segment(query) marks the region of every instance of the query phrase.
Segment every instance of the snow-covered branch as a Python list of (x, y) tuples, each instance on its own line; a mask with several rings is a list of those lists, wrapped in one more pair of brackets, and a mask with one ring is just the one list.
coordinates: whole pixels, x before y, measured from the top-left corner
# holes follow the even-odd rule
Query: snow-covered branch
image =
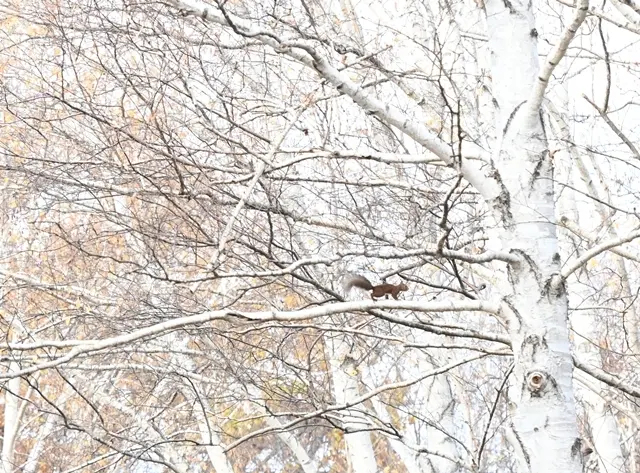
[(281, 269), (271, 271), (239, 273), (235, 272), (231, 273), (219, 273), (215, 276), (220, 278), (231, 277), (241, 277), (245, 276), (258, 277), (270, 277), (283, 275), (292, 273), (299, 268), (311, 265), (324, 265), (329, 266), (339, 261), (343, 260), (345, 256), (364, 256), (388, 259), (397, 259), (426, 256), (442, 257), (472, 263), (486, 263), (494, 261), (501, 261), (507, 263), (519, 263), (518, 257), (505, 252), (486, 251), (480, 254), (472, 254), (461, 251), (442, 249), (441, 251), (434, 247), (406, 251), (394, 249), (384, 250), (376, 252), (360, 251), (338, 251), (336, 255), (331, 257), (317, 257), (307, 258), (296, 261)]

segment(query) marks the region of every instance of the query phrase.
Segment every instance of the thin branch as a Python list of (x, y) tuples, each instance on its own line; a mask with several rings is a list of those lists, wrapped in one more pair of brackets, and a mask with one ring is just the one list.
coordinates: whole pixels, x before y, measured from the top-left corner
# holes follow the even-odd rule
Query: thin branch
[[(274, 432), (279, 432), (291, 429), (307, 420), (326, 414), (332, 411), (337, 411), (349, 408), (362, 403), (384, 392), (397, 389), (401, 389), (412, 385), (430, 377), (445, 373), (458, 366), (483, 358), (487, 356), (483, 354), (479, 355), (474, 355), (427, 372), (409, 380), (384, 385), (370, 391), (346, 403), (338, 405), (332, 405), (309, 413), (299, 418), (285, 424), (278, 428), (270, 427), (262, 428), (244, 436), (226, 446), (223, 450), (226, 452), (253, 438)], [(289, 415), (289, 413), (277, 413), (280, 415)]]
[(63, 292), (70, 295), (83, 298), (97, 305), (110, 306), (116, 305), (116, 301), (111, 299), (106, 299), (90, 294), (88, 289), (72, 285), (47, 283), (38, 279), (32, 278), (26, 275), (0, 270), (0, 275), (4, 276), (8, 279), (13, 279), (26, 284), (34, 288), (56, 292)]
[[(578, 236), (591, 244), (595, 244), (594, 240), (586, 235), (584, 231), (574, 222), (564, 215), (560, 220), (559, 224)], [(640, 255), (634, 254), (622, 248), (611, 248), (610, 251), (624, 258), (640, 263)]]
[(215, 268), (227, 242), (230, 236), (234, 223), (259, 180), (262, 176), (268, 163), (270, 164), (290, 130), (295, 124), (300, 116), (308, 107), (310, 103), (305, 106), (301, 106), (282, 132), (273, 142), (271, 149), (265, 159), (260, 161), (252, 179), (245, 190), (244, 195), (237, 203), (226, 225), (220, 238), (218, 247), (214, 253), (209, 264), (209, 268)]
[(488, 433), (490, 428), (491, 422), (494, 416), (501, 396), (505, 386), (510, 376), (514, 369), (515, 365), (511, 364), (505, 375), (501, 384), (497, 391), (495, 399), (491, 410), (489, 416), (482, 440), (478, 453), (477, 464), (480, 468), (481, 462), (482, 454), (486, 445)]
[(615, 124), (609, 117), (607, 112), (599, 107), (591, 100), (587, 96), (583, 94), (583, 98), (592, 105), (615, 134), (622, 140), (632, 153), (636, 159), (640, 159), (640, 153), (633, 143), (631, 141)]
[[(198, 17), (205, 21), (209, 21), (233, 28), (234, 32), (244, 37), (260, 39), (264, 44), (273, 47), (275, 51), (288, 56), (315, 70), (325, 80), (335, 86), (337, 90), (347, 95), (359, 106), (385, 123), (395, 127), (437, 156), (450, 166), (457, 167), (449, 145), (441, 140), (427, 127), (418, 120), (413, 120), (398, 109), (367, 94), (360, 84), (353, 82), (346, 73), (335, 68), (311, 46), (307, 42), (281, 39), (271, 32), (252, 28), (249, 23), (226, 12), (222, 16), (211, 11), (211, 7), (197, 0), (168, 0), (168, 3), (179, 9), (185, 14)], [(492, 199), (499, 195), (501, 190), (500, 185), (490, 173), (483, 172), (478, 163), (464, 159), (460, 170), (466, 179), (487, 199)], [(488, 153), (473, 143), (465, 143), (466, 154), (473, 156), (481, 156), (488, 162)]]

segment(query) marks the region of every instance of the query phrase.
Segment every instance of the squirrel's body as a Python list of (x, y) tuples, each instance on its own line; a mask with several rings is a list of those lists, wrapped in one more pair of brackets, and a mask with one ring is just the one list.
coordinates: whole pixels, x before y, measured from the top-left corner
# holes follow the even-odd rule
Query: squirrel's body
[(390, 295), (397, 300), (400, 292), (409, 290), (406, 284), (402, 283), (396, 285), (387, 283), (374, 286), (366, 277), (356, 274), (347, 274), (345, 277), (343, 287), (344, 285), (345, 292), (349, 292), (354, 286), (366, 290), (370, 290), (372, 299), (375, 300), (384, 296), (388, 297)]

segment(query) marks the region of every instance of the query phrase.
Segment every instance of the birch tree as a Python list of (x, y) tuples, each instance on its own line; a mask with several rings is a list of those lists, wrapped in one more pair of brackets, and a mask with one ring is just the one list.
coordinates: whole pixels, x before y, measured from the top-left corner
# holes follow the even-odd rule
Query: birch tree
[[(631, 53), (640, 31), (640, 8), (632, 1), (590, 6), (588, 0), (545, 2), (498, 1), (418, 2), (218, 1), (181, 0), (98, 3), (1, 0), (2, 28), (0, 60), (3, 124), (0, 129), (2, 185), (3, 371), (3, 471), (41, 470), (258, 471), (474, 471), (579, 472), (591, 447), (599, 471), (636, 471), (638, 314), (637, 130), (636, 61)], [(367, 291), (342, 292), (341, 279), (348, 272), (410, 287), (400, 300), (371, 300)]]

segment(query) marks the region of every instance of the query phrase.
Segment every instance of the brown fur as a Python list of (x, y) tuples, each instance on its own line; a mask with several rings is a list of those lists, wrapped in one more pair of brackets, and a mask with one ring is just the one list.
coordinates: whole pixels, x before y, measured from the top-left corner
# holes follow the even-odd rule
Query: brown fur
[(371, 290), (371, 296), (373, 300), (377, 300), (379, 298), (384, 297), (388, 298), (388, 294), (397, 300), (400, 292), (407, 291), (408, 287), (406, 284), (402, 283), (396, 285), (387, 283), (374, 286), (372, 284), (368, 279), (363, 276), (355, 274), (350, 274), (345, 277), (344, 287), (346, 292), (350, 291), (352, 287), (357, 287), (366, 290)]

